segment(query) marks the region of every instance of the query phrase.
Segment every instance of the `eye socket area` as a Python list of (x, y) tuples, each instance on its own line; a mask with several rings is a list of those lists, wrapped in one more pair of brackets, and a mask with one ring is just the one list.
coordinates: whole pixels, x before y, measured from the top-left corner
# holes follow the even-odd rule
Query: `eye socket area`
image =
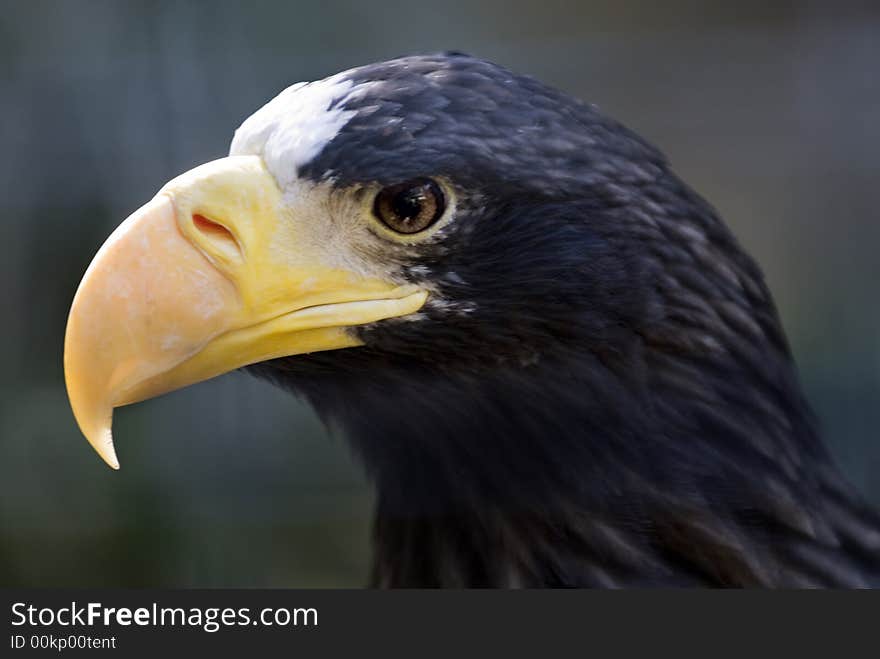
[(446, 207), (446, 200), (442, 189), (436, 182), (429, 178), (422, 177), (385, 187), (376, 194), (372, 212), (388, 228), (400, 234), (415, 234), (432, 226), (443, 214)]

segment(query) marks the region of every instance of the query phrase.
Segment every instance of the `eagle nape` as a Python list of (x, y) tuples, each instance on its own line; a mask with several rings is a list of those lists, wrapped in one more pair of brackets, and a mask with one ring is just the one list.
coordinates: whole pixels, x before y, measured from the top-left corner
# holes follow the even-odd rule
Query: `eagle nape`
[(784, 334), (762, 274), (712, 208), (675, 175), (660, 151), (592, 106), (493, 64), (455, 52), (390, 60), (291, 86), (246, 120), (236, 132), (228, 156), (178, 176), (117, 229), (95, 256), (73, 301), (65, 339), (65, 374), (71, 406), (81, 430), (106, 463), (118, 469), (110, 428), (114, 409), (242, 367), (296, 393), (343, 430), (377, 486), (373, 579), (375, 586), (532, 587), (731, 586), (789, 587), (870, 587), (880, 580), (880, 520), (836, 470), (800, 388)]

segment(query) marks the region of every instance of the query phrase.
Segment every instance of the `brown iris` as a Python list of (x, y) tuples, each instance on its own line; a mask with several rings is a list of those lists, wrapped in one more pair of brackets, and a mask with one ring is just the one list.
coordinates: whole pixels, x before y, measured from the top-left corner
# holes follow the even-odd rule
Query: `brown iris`
[(398, 233), (411, 234), (419, 232), (429, 227), (441, 217), (445, 208), (445, 200), (442, 190), (433, 180), (426, 178), (418, 178), (383, 188), (375, 198), (373, 213), (387, 226)]

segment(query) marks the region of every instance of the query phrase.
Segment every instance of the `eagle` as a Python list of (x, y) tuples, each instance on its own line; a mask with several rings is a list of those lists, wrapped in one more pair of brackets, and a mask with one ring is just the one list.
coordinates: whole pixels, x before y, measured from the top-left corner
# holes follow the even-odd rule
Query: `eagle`
[(242, 367), (306, 400), (326, 422), (342, 430), (377, 488), (371, 584), (377, 587), (870, 587), (880, 580), (880, 519), (835, 468), (801, 388), (787, 341), (762, 273), (709, 204), (677, 177), (660, 150), (598, 109), (535, 80), (466, 54), (449, 52), (379, 62), (289, 87), (243, 122), (232, 139), (229, 155), (175, 177), (112, 233), (89, 266), (73, 300), (65, 336), (64, 368), (71, 409), (84, 436), (111, 467), (119, 468), (111, 433), (112, 410)]

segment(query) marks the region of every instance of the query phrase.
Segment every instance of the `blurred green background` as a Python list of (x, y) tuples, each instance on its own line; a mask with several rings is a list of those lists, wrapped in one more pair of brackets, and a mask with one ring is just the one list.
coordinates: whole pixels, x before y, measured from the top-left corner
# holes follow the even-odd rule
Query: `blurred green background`
[(62, 372), (62, 345), (66, 314), (77, 283), (98, 246), (117, 224), (174, 175), (226, 152), (233, 131), (245, 117), (287, 85), (361, 64), (413, 52), (458, 48), (531, 74), (598, 105), (666, 150), (680, 174), (714, 203), (764, 268), (787, 327), (807, 391), (824, 425), (827, 441), (853, 483), (880, 504), (880, 354), (878, 173), (880, 161), (880, 10), (851, 10), (837, 2), (605, 2), (469, 0), (428, 2), (358, 1), (137, 2), (0, 1), (0, 433), (0, 585), (355, 586), (366, 583), (371, 492), (341, 437), (330, 436), (305, 405), (243, 374), (234, 374), (117, 412), (114, 428), (122, 471), (106, 469), (78, 432), (66, 401)]

